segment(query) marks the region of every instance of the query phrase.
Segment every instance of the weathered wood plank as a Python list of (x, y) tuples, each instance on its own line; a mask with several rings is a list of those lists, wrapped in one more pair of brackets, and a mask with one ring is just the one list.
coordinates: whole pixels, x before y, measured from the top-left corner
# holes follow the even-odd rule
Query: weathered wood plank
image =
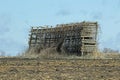
[[(97, 47), (97, 34), (98, 26), (97, 22), (79, 22), (81, 23), (76, 23), (64, 24), (56, 25), (56, 27), (52, 27), (48, 28), (48, 26), (46, 27), (38, 27), (36, 28), (32, 27), (29, 41), (29, 47), (33, 47), (37, 45), (36, 44), (40, 46), (43, 44), (46, 45), (48, 45), (48, 47), (51, 47), (51, 44), (52, 46), (54, 42), (56, 47), (58, 46), (55, 44), (59, 44), (60, 41), (63, 37), (64, 41), (63, 39), (63, 45), (64, 43), (63, 47), (66, 47), (66, 50), (67, 48), (69, 53), (70, 52), (69, 49), (74, 50), (72, 49), (76, 50), (77, 53), (78, 51), (84, 54), (83, 52), (87, 52), (87, 51), (91, 50), (91, 54), (93, 50), (93, 49)], [(87, 48), (84, 47), (87, 46)], [(78, 46), (80, 47), (77, 47)]]

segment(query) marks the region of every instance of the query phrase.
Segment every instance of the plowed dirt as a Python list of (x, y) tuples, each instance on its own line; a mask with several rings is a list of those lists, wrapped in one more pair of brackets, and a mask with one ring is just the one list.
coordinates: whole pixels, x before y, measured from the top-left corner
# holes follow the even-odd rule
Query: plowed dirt
[(1, 58), (0, 61), (0, 80), (120, 80), (120, 60), (118, 59), (114, 60), (108, 59), (92, 59), (94, 60), (88, 59), (84, 59), (86, 60), (80, 59), (30, 59), (26, 58), (22, 59), (18, 58), (9, 58), (11, 59), (5, 58)]

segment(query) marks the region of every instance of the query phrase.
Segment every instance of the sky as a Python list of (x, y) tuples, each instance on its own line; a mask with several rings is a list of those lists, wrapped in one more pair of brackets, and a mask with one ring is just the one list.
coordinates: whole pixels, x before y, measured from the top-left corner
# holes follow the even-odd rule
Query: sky
[(28, 46), (29, 30), (30, 32), (31, 26), (34, 26), (53, 25), (59, 24), (75, 22), (90, 21), (97, 21), (99, 25), (99, 35), (98, 40), (100, 50), (101, 49), (105, 48), (109, 48), (117, 50), (120, 50), (120, 5), (120, 0), (0, 0), (0, 50), (1, 54), (2, 52), (6, 53), (6, 55), (10, 56), (14, 56), (25, 51)]

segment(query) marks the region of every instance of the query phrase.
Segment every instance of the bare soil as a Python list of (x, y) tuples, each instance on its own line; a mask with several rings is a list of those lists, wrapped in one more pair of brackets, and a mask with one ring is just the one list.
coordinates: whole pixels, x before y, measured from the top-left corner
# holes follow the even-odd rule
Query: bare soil
[(120, 80), (120, 59), (113, 59), (115, 60), (109, 59), (41, 59), (37, 58), (32, 59), (26, 58), (1, 58), (0, 61), (0, 80)]

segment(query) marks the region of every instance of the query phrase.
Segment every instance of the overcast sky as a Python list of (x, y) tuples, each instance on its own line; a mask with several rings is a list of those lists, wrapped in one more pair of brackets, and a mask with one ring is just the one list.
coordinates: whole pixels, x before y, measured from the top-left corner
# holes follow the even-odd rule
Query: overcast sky
[(50, 25), (54, 25), (64, 23), (76, 22), (87, 21), (96, 21), (98, 22), (100, 26), (99, 35), (99, 47), (102, 48), (106, 47), (120, 50), (120, 5), (120, 0), (0, 0), (0, 50), (1, 52), (5, 52), (8, 55), (15, 55), (22, 52), (27, 48), (28, 44), (28, 40), (29, 36), (28, 35), (31, 28), (31, 26)]

